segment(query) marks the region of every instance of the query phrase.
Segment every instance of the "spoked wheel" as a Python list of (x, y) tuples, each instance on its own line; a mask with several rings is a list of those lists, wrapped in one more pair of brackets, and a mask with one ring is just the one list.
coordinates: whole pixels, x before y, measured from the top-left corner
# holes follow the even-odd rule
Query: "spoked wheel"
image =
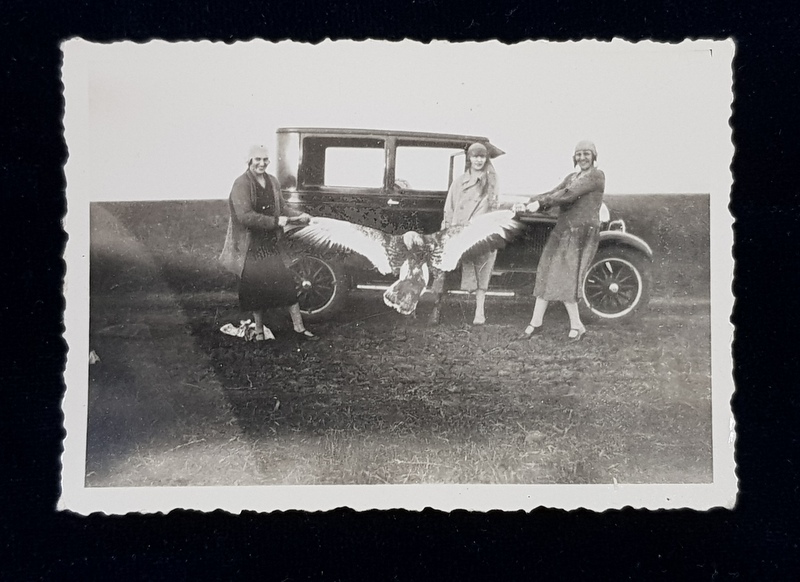
[(348, 286), (344, 267), (338, 262), (309, 255), (305, 255), (296, 259), (289, 265), (289, 269), (293, 272), (297, 283), (299, 304), (304, 318), (309, 321), (317, 321), (329, 318), (341, 309), (345, 303), (348, 291)]
[(585, 315), (590, 318), (605, 320), (617, 320), (635, 317), (649, 302), (650, 284), (650, 263), (646, 256), (629, 249), (610, 247), (598, 251), (587, 273), (583, 286), (583, 298), (588, 311)]

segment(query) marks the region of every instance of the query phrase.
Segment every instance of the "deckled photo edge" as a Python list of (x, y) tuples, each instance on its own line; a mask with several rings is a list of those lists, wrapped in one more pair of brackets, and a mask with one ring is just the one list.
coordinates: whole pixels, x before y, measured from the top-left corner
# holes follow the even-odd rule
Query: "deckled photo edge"
[[(727, 132), (720, 131), (718, 153), (709, 156), (716, 180), (710, 194), (711, 318), (713, 484), (619, 485), (330, 485), (200, 487), (190, 486), (160, 487), (86, 487), (87, 410), (90, 354), (89, 335), (89, 215), (91, 182), (86, 130), (91, 90), (88, 80), (90, 61), (98, 45), (74, 38), (62, 44), (64, 55), (63, 75), (65, 103), (64, 126), (69, 155), (65, 168), (68, 208), (64, 223), (69, 238), (65, 252), (67, 267), (64, 289), (66, 302), (65, 335), (69, 350), (65, 374), (67, 388), (63, 402), (65, 436), (62, 460), (62, 494), (58, 508), (81, 513), (167, 512), (173, 509), (225, 510), (235, 513), (245, 510), (269, 511), (290, 509), (327, 510), (345, 506), (361, 510), (403, 508), (420, 510), (429, 507), (446, 511), (460, 508), (484, 511), (494, 509), (533, 509), (537, 507), (585, 508), (600, 511), (628, 506), (651, 509), (732, 507), (736, 497), (735, 454), (735, 425), (730, 404), (734, 392), (731, 345), (734, 331), (729, 319), (733, 305), (732, 217), (728, 209), (732, 180), (730, 168), (735, 147), (729, 122), (734, 99), (732, 62), (735, 48), (733, 41), (688, 41), (678, 44), (719, 51), (719, 58), (728, 66), (717, 77), (731, 89), (729, 102), (719, 104)], [(612, 44), (624, 50), (632, 44), (616, 39)]]

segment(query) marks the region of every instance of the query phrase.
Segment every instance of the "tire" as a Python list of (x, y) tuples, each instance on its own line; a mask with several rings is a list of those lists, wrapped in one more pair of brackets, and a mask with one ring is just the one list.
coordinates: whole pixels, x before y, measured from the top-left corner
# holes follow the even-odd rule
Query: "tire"
[(293, 260), (288, 268), (294, 273), (298, 286), (298, 296), (300, 307), (304, 320), (311, 322), (323, 321), (332, 317), (344, 307), (349, 291), (348, 279), (344, 266), (338, 261), (313, 255), (302, 255)]
[(633, 249), (616, 246), (609, 246), (599, 249), (593, 260), (582, 285), (582, 297), (581, 306), (582, 316), (589, 320), (622, 322), (634, 319), (643, 312), (649, 302), (651, 287), (651, 261), (646, 255)]

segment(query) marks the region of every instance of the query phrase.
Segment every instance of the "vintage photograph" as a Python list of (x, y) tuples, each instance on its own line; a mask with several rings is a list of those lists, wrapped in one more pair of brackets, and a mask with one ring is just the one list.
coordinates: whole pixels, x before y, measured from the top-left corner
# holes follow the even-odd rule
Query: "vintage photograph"
[(356, 508), (467, 509), (732, 507), (737, 493), (731, 347), (732, 220), (728, 208), (731, 182), (732, 41), (524, 43), (328, 41), (314, 45), (289, 42), (93, 43), (74, 38), (62, 44), (67, 183), (65, 317), (67, 356), (61, 508), (83, 513), (200, 509), (251, 510)]

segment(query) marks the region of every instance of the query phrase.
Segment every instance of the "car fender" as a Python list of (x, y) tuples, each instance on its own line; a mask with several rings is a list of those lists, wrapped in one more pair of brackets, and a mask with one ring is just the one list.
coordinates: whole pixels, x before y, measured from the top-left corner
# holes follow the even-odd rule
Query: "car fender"
[(620, 230), (607, 230), (600, 233), (599, 249), (614, 245), (620, 245), (630, 247), (644, 254), (651, 262), (653, 258), (653, 252), (650, 246), (642, 239), (637, 236), (631, 234)]

